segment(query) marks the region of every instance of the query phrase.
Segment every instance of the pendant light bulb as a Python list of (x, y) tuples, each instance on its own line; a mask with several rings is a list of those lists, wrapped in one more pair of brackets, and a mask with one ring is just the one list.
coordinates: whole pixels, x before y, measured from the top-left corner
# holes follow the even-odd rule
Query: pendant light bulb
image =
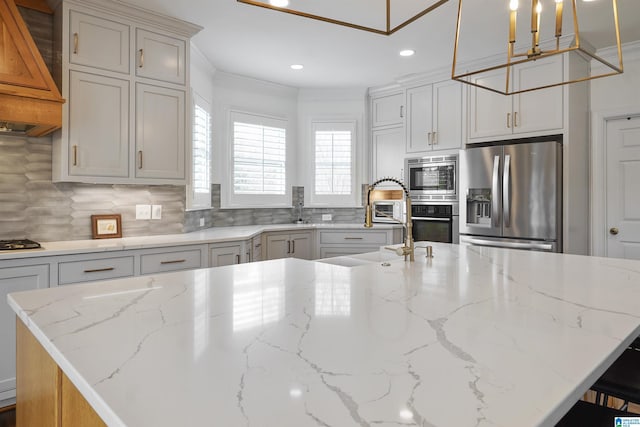
[(538, 2), (536, 9), (536, 11), (539, 15), (542, 9), (542, 3), (540, 2)]
[(518, 8), (518, 0), (510, 0), (510, 6), (509, 6), (511, 11), (516, 11)]

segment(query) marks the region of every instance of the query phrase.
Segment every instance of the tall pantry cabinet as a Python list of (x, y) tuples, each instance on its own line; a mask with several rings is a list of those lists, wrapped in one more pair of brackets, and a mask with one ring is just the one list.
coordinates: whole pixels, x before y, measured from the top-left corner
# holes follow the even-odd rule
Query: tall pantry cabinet
[(92, 183), (185, 184), (188, 158), (187, 108), (189, 51), (189, 39), (201, 28), (192, 24), (110, 0), (63, 0), (55, 3), (54, 77), (62, 89), (63, 96), (67, 101), (63, 109), (63, 128), (54, 135), (53, 160), (53, 180)]

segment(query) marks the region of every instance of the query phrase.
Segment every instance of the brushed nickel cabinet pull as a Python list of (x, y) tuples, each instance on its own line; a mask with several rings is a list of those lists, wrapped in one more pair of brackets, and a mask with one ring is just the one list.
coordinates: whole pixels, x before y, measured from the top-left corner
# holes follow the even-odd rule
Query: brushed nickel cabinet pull
[(139, 156), (139, 169), (142, 169), (143, 167), (143, 154), (142, 150), (139, 150), (138, 154)]
[(427, 134), (427, 141), (428, 145), (431, 145), (432, 138), (432, 134), (433, 133), (429, 132)]
[(240, 264), (240, 256), (238, 253), (236, 256), (236, 264)]
[(183, 263), (187, 261), (184, 259), (178, 259), (180, 260), (175, 260), (161, 261), (160, 264), (163, 265), (168, 264), (172, 264)]
[(361, 237), (344, 237), (344, 240), (363, 240), (363, 238)]
[(507, 128), (511, 128), (511, 113), (507, 113)]
[(74, 145), (73, 148), (73, 166), (77, 166), (77, 145)]
[(514, 116), (513, 127), (518, 127), (518, 112), (514, 112)]
[(109, 268), (94, 269), (84, 270), (84, 273), (94, 273), (101, 272), (112, 271), (116, 269), (113, 267), (107, 267)]
[(404, 116), (404, 106), (401, 105), (400, 108), (400, 118), (403, 118)]
[(295, 253), (295, 240), (293, 240), (292, 243), (292, 253)]
[(78, 34), (76, 31), (73, 36), (74, 40), (74, 48), (73, 52), (74, 54), (78, 54), (79, 38)]
[(144, 66), (144, 53), (143, 49), (139, 49), (140, 57), (139, 68), (143, 68)]
[(288, 240), (287, 243), (287, 254), (290, 254), (291, 252), (291, 241)]
[(437, 132), (434, 131), (432, 134), (432, 145), (437, 145), (437, 137), (436, 139)]

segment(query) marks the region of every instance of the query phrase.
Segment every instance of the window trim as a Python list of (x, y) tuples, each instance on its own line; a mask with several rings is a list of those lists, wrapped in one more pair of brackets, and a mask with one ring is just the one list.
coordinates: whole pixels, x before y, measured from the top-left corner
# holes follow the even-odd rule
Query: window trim
[[(211, 198), (211, 185), (213, 181), (213, 124), (212, 103), (192, 89), (191, 92), (191, 109), (190, 132), (189, 180), (187, 186), (185, 211), (191, 211), (209, 209), (212, 207)], [(209, 135), (209, 157), (208, 161), (209, 173), (209, 187), (208, 192), (200, 192), (196, 193), (193, 181), (194, 177), (194, 164), (193, 151), (194, 147), (193, 134), (195, 123), (195, 112), (198, 105), (206, 111), (209, 115), (210, 122)]]
[[(305, 191), (305, 205), (309, 207), (361, 207), (361, 191), (358, 178), (360, 169), (360, 163), (358, 155), (360, 144), (358, 122), (357, 118), (351, 117), (341, 117), (329, 118), (324, 117), (320, 118), (311, 118), (309, 125), (308, 147), (309, 169)], [(352, 192), (348, 195), (319, 195), (315, 193), (316, 161), (316, 148), (315, 133), (319, 124), (322, 127), (336, 125), (337, 130), (343, 130), (347, 127), (352, 131), (351, 146), (351, 186)]]
[[(231, 108), (228, 112), (227, 125), (227, 159), (221, 192), (221, 208), (233, 209), (244, 208), (292, 208), (290, 168), (291, 163), (290, 142), (292, 137), (291, 124), (288, 117), (271, 115)], [(266, 126), (285, 128), (285, 177), (284, 194), (279, 195), (267, 194), (234, 194), (234, 124), (236, 120)]]

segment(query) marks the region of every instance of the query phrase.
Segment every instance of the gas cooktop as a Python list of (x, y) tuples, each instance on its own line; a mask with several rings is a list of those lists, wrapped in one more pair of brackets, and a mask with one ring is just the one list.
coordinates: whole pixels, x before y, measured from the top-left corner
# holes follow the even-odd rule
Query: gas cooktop
[(25, 239), (17, 239), (13, 240), (0, 240), (0, 251), (5, 250), (13, 250), (30, 249), (34, 249), (41, 248), (41, 245), (37, 242), (31, 240)]

